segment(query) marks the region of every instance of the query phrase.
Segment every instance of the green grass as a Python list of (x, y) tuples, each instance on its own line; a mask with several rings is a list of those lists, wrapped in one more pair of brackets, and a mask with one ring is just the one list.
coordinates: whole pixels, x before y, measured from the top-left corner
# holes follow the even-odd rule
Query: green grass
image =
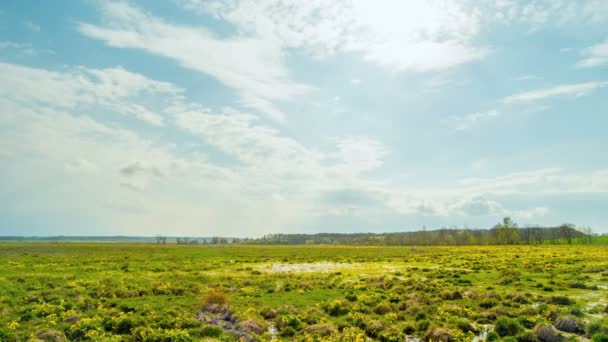
[[(277, 340), (318, 340), (325, 334), (325, 340), (403, 340), (405, 334), (433, 338), (444, 333), (454, 340), (470, 340), (480, 331), (491, 329), (498, 318), (520, 328), (510, 330), (530, 337), (536, 326), (554, 323), (557, 318), (569, 316), (588, 327), (575, 333), (561, 332), (565, 337), (586, 336), (608, 333), (606, 314), (608, 274), (608, 251), (605, 246), (593, 245), (452, 247), (257, 246), (193, 246), (125, 244), (0, 243), (0, 341), (47, 339), (142, 341), (184, 341), (208, 338), (231, 341), (245, 333), (248, 339), (270, 340), (269, 325), (277, 326)], [(196, 317), (213, 320), (224, 314), (213, 314), (202, 298), (212, 290), (226, 297), (230, 323), (202, 322)], [(272, 272), (273, 268), (284, 270), (293, 267), (292, 271)]]

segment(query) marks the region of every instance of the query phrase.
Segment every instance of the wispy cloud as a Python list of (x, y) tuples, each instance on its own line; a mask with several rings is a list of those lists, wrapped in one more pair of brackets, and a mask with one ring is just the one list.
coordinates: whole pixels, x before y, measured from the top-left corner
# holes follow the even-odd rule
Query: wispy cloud
[(301, 48), (318, 57), (347, 52), (359, 53), (365, 60), (398, 71), (410, 70), (425, 71), (445, 69), (484, 58), (488, 55), (491, 49), (473, 43), (480, 30), (481, 13), (468, 7), (461, 1), (446, 2), (433, 0), (421, 2), (386, 1), (380, 5), (362, 1), (312, 1), (296, 2), (281, 0), (274, 0), (262, 3), (253, 0), (231, 1), (205, 1), (189, 0), (182, 2), (186, 8), (227, 20), (237, 26), (241, 32), (253, 37), (277, 42), (287, 48)]
[(582, 53), (583, 59), (579, 60), (576, 64), (577, 68), (588, 68), (601, 66), (608, 65), (608, 41), (596, 44), (583, 50)]
[(503, 100), (504, 103), (509, 104), (531, 102), (541, 100), (547, 98), (559, 96), (573, 96), (578, 97), (583, 96), (597, 89), (605, 87), (608, 85), (608, 81), (598, 81), (596, 82), (591, 82), (572, 84), (567, 84), (534, 90), (513, 95), (505, 97)]
[[(0, 73), (4, 79), (0, 86), (0, 94), (7, 98), (20, 103), (42, 105), (52, 108), (58, 108), (71, 109), (81, 107), (107, 108), (112, 111), (126, 115), (131, 115), (151, 125), (162, 126), (164, 120), (162, 116), (140, 103), (133, 101), (134, 97), (142, 93), (155, 94), (178, 94), (181, 90), (168, 83), (151, 80), (141, 75), (130, 72), (121, 67), (102, 69), (75, 68), (65, 72), (57, 72), (20, 66), (12, 64), (0, 63)], [(32, 91), (35, 87), (36, 93)]]
[(0, 41), (0, 49), (13, 50), (21, 54), (32, 56), (36, 56), (40, 54), (55, 54), (54, 51), (47, 49), (40, 49), (35, 47), (28, 43), (19, 43), (11, 41)]
[(466, 130), (483, 121), (499, 116), (499, 112), (494, 109), (488, 111), (471, 113), (464, 116), (453, 116), (449, 118), (442, 123), (452, 125), (456, 131)]
[(96, 25), (85, 23), (79, 25), (80, 31), (87, 36), (105, 41), (110, 46), (122, 48), (135, 48), (144, 50), (150, 53), (171, 58), (184, 67), (210, 75), (239, 93), (244, 106), (257, 109), (262, 113), (280, 121), (285, 121), (285, 115), (277, 106), (277, 102), (286, 101), (311, 89), (309, 86), (292, 81), (283, 60), (281, 47), (275, 42), (254, 37), (236, 37), (224, 39), (218, 38), (205, 28), (188, 26), (168, 23), (133, 6), (121, 2), (101, 3), (105, 25)]
[(522, 81), (535, 80), (540, 79), (540, 77), (535, 75), (520, 75), (522, 76), (513, 77), (512, 80), (517, 81)]

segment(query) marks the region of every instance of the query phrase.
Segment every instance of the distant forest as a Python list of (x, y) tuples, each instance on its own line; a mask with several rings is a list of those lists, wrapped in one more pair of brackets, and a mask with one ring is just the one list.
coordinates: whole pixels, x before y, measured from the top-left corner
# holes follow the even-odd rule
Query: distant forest
[(42, 237), (0, 236), (0, 241), (64, 242), (115, 243), (119, 242), (190, 245), (217, 245), (236, 244), (259, 245), (332, 245), (409, 246), (485, 245), (518, 244), (590, 244), (600, 240), (608, 245), (608, 239), (604, 236), (599, 237), (588, 227), (578, 227), (572, 224), (564, 224), (554, 227), (520, 227), (507, 216), (502, 222), (489, 229), (468, 229), (456, 228), (385, 233), (329, 233), (307, 234), (268, 234), (258, 238), (204, 237), (172, 237), (159, 235), (154, 237), (118, 236), (56, 236)]
[(593, 231), (589, 228), (578, 228), (572, 224), (565, 224), (555, 227), (528, 227), (520, 228), (507, 216), (503, 221), (490, 229), (446, 229), (413, 231), (409, 232), (336, 234), (332, 233), (306, 234), (269, 234), (261, 238), (251, 239), (234, 239), (234, 243), (246, 244), (277, 245), (327, 244), (350, 245), (423, 246), (444, 245), (485, 245), (508, 244), (552, 244), (593, 243)]

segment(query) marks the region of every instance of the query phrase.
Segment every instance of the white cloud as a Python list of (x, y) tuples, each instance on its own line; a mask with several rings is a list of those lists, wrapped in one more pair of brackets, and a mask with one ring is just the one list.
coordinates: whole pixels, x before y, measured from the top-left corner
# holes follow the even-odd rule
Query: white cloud
[(13, 41), (0, 41), (0, 49), (13, 50), (19, 54), (31, 56), (35, 56), (41, 54), (54, 54), (54, 51), (47, 49), (39, 49), (35, 48), (30, 44), (11, 42)]
[(453, 116), (443, 121), (444, 124), (448, 124), (453, 125), (454, 129), (458, 131), (466, 130), (472, 127), (482, 121), (488, 120), (495, 117), (499, 115), (498, 111), (494, 109), (488, 111), (471, 113), (464, 116)]
[(361, 80), (359, 79), (351, 79), (350, 82), (352, 85), (357, 86), (361, 84)]
[(523, 210), (519, 210), (511, 212), (510, 215), (514, 216), (515, 219), (519, 218), (522, 219), (534, 219), (542, 217), (547, 215), (550, 211), (550, 209), (546, 207), (534, 207), (532, 208)]
[[(158, 126), (162, 126), (164, 120), (161, 115), (133, 101), (134, 97), (145, 93), (150, 94), (164, 94), (175, 95), (181, 91), (169, 83), (150, 80), (141, 75), (129, 72), (120, 67), (103, 69), (74, 68), (64, 72), (57, 72), (20, 66), (12, 64), (0, 63), (0, 72), (2, 80), (0, 84), (0, 94), (9, 99), (27, 106), (34, 106), (43, 105), (55, 108), (73, 109), (79, 106), (98, 107), (104, 107), (114, 112), (126, 115), (131, 115), (147, 123)], [(36, 92), (30, 91), (35, 88)]]
[[(569, 174), (559, 169), (545, 169), (496, 177), (467, 179), (455, 184), (434, 184), (425, 189), (416, 184), (397, 185), (389, 177), (373, 178), (371, 170), (381, 171), (390, 155), (383, 142), (366, 136), (350, 136), (334, 139), (335, 147), (320, 151), (261, 123), (258, 116), (228, 108), (214, 111), (187, 100), (180, 89), (169, 83), (153, 80), (118, 67), (106, 69), (70, 68), (58, 72), (3, 63), (0, 68), (0, 144), (5, 167), (0, 171), (3, 184), (37, 196), (12, 203), (12, 210), (27, 212), (33, 207), (44, 209), (42, 215), (73, 217), (83, 215), (99, 225), (129, 227), (129, 234), (163, 234), (170, 225), (176, 234), (200, 235), (215, 234), (253, 235), (274, 230), (289, 231), (328, 215), (380, 219), (387, 215), (461, 217), (493, 217), (508, 214), (524, 217), (535, 217), (548, 213), (543, 205), (515, 210), (501, 203), (500, 195), (555, 194), (579, 192), (608, 193), (608, 170), (600, 170), (587, 174)], [(174, 131), (161, 137), (134, 132), (121, 126), (104, 112), (126, 113), (123, 108), (138, 104), (154, 113), (158, 107), (146, 105), (160, 96), (172, 105), (158, 111), (167, 130), (179, 130), (179, 143), (172, 138)], [(193, 152), (184, 150), (182, 140), (202, 140), (206, 147)], [(318, 200), (328, 193), (338, 194), (346, 203)], [(223, 157), (213, 158), (203, 153), (210, 146)]]
[(556, 168), (549, 168), (530, 171), (518, 172), (496, 177), (486, 178), (469, 178), (460, 180), (459, 185), (455, 190), (467, 193), (515, 194), (545, 194), (550, 195), (576, 193), (600, 193), (608, 191), (608, 172), (605, 170), (596, 170), (589, 174), (567, 174), (562, 169)]
[(583, 59), (582, 59), (576, 63), (576, 67), (583, 68), (597, 67), (599, 66), (608, 65), (608, 41), (600, 43), (587, 48), (582, 51)]
[(283, 51), (275, 42), (254, 37), (239, 37), (220, 39), (203, 27), (194, 27), (167, 23), (121, 1), (101, 4), (106, 25), (79, 24), (80, 31), (87, 36), (105, 41), (110, 46), (122, 48), (135, 48), (173, 59), (184, 67), (210, 75), (226, 85), (238, 91), (243, 105), (257, 110), (279, 121), (285, 121), (284, 113), (276, 107), (276, 102), (285, 101), (310, 90), (309, 86), (291, 81), (286, 67), (283, 61)]
[(444, 69), (483, 58), (490, 52), (489, 48), (476, 46), (473, 41), (479, 32), (481, 13), (473, 8), (468, 8), (463, 1), (450, 1), (436, 0), (420, 2), (405, 2), (393, 0), (372, 3), (367, 1), (311, 1), (297, 2), (278, 0), (262, 2), (250, 0), (236, 1), (201, 1), (189, 0), (183, 2), (186, 8), (213, 15), (233, 23), (243, 35), (276, 42), (286, 48), (303, 48), (314, 56), (321, 57), (338, 53), (353, 52), (361, 54), (364, 59), (398, 71), (406, 70), (423, 71)]
[(522, 24), (527, 25), (530, 31), (535, 31), (543, 29), (550, 26), (561, 28), (570, 26), (593, 25), (600, 27), (608, 21), (608, 6), (606, 2), (602, 0), (587, 0), (579, 1), (557, 0), (516, 1), (506, 0), (501, 0), (484, 3), (478, 5), (484, 7), (483, 12), (494, 13), (493, 17), (489, 15), (485, 17), (490, 22), (495, 21), (500, 23), (513, 24)]
[(247, 165), (274, 171), (273, 175), (277, 173), (306, 172), (316, 167), (322, 157), (292, 139), (281, 136), (276, 130), (264, 126), (256, 125), (257, 117), (252, 115), (239, 112), (228, 108), (219, 113), (213, 113), (207, 109), (194, 106), (169, 109), (175, 117), (176, 125), (185, 130), (198, 134), (209, 143), (228, 153)]
[(348, 173), (358, 173), (375, 169), (381, 167), (383, 164), (383, 159), (387, 153), (386, 147), (379, 141), (363, 136), (351, 137), (340, 139), (336, 139), (337, 147), (336, 159), (341, 163), (337, 167)]
[(513, 77), (512, 80), (517, 81), (524, 81), (535, 80), (540, 79), (540, 77), (535, 75), (520, 75), (522, 76)]
[(578, 97), (586, 95), (595, 90), (608, 86), (608, 81), (598, 81), (596, 82), (591, 82), (572, 84), (566, 84), (524, 92), (519, 94), (509, 96), (504, 98), (502, 102), (509, 104), (531, 102), (541, 100), (547, 98), (559, 96), (571, 96)]

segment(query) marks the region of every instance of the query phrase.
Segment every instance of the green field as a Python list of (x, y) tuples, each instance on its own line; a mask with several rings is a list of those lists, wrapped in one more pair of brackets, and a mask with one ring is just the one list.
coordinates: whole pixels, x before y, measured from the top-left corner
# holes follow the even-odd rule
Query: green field
[(446, 341), (476, 340), (535, 341), (585, 340), (606, 341), (608, 337), (608, 250), (602, 246), (380, 247), (314, 246), (192, 246), (133, 244), (86, 244), (4, 243), (0, 246), (0, 341), (46, 340), (50, 341), (83, 340), (142, 341), (244, 340), (364, 341), (368, 340), (397, 341), (420, 339)]

